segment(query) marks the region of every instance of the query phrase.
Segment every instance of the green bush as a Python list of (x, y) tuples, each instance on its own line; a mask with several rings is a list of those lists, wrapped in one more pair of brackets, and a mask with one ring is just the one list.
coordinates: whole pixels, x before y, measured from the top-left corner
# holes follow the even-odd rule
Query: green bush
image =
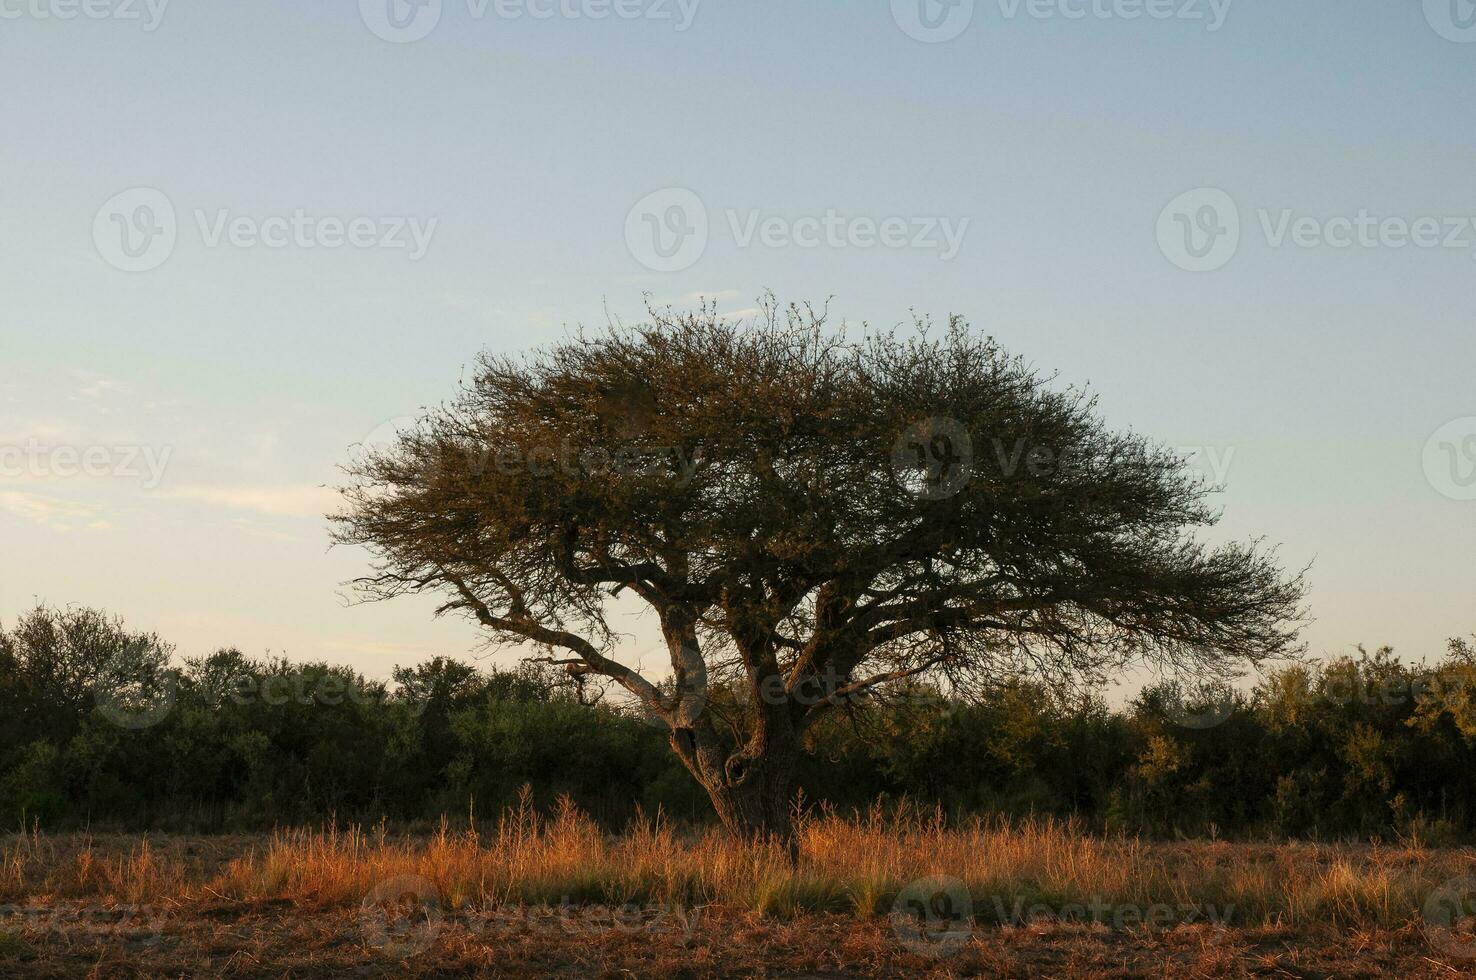
[[(96, 611), (35, 609), (0, 634), (0, 817), (10, 824), (220, 830), (328, 820), (434, 820), (443, 814), (490, 813), (516, 801), (525, 784), (545, 807), (563, 795), (611, 826), (644, 811), (699, 822), (712, 818), (707, 797), (671, 753), (665, 733), (630, 712), (598, 702), (546, 667), (484, 672), (444, 657), (395, 671), (391, 684), (369, 681), (345, 666), (250, 658), (231, 648), (172, 666), (170, 647)], [(852, 704), (813, 730), (799, 779), (804, 801), (847, 809), (906, 799), (953, 811), (1074, 816), (1100, 827), (1163, 835), (1395, 836), (1429, 843), (1471, 839), (1476, 808), (1476, 655), (1468, 642), (1453, 642), (1446, 660), (1430, 668), (1405, 665), (1386, 648), (1314, 667), (1292, 664), (1219, 701), (1169, 685), (1150, 686), (1122, 710), (1112, 711), (1096, 696), (1068, 697), (1025, 679), (1004, 683), (964, 703), (918, 683)], [(742, 711), (730, 691), (713, 690), (713, 709)], [(169, 697), (159, 716), (144, 713), (163, 693)]]

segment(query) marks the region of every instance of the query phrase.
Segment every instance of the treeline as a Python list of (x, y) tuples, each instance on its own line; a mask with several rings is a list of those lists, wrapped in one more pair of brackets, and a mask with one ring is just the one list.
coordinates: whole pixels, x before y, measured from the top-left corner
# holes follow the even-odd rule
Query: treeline
[[(566, 794), (598, 819), (617, 826), (640, 809), (698, 823), (712, 818), (707, 798), (673, 756), (661, 729), (545, 667), (489, 672), (444, 657), (395, 671), (390, 684), (367, 680), (347, 667), (251, 658), (232, 648), (177, 663), (168, 644), (94, 610), (40, 608), (0, 632), (0, 818), (9, 829), (33, 826), (219, 831), (325, 821), (433, 821), (443, 814), (494, 813), (529, 786), (540, 804)], [(1124, 710), (1112, 711), (1097, 697), (1062, 695), (1020, 679), (963, 703), (922, 685), (846, 706), (817, 731), (800, 780), (804, 801), (847, 808), (906, 797), (958, 812), (1076, 815), (1097, 827), (1163, 835), (1419, 837), (1429, 842), (1470, 839), (1476, 829), (1476, 649), (1454, 640), (1444, 661), (1431, 667), (1405, 665), (1386, 649), (1316, 667), (1295, 665), (1270, 672), (1249, 692), (1184, 692), (1171, 684), (1147, 689)], [(722, 710), (723, 692), (713, 691), (710, 710)]]

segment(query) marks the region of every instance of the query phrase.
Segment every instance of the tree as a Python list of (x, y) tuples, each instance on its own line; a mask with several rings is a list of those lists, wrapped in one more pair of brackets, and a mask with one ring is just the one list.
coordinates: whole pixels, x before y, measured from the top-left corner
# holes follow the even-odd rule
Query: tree
[(124, 726), (166, 706), (172, 696), (169, 668), (173, 648), (154, 634), (128, 631), (121, 620), (97, 609), (74, 607), (59, 609), (38, 606), (22, 616), (8, 633), (0, 629), (0, 703), (12, 700), (15, 710), (4, 715), (29, 738), (45, 737), (60, 742), (72, 737), (95, 709)]
[[(1208, 546), (1191, 535), (1218, 517), (1180, 455), (1137, 436), (1109, 432), (1085, 391), (1061, 389), (954, 317), (940, 337), (922, 320), (915, 335), (865, 331), (858, 340), (825, 324), (825, 310), (769, 303), (756, 323), (732, 323), (707, 304), (691, 312), (652, 309), (649, 324), (578, 333), (550, 349), (520, 358), (483, 355), (459, 394), (385, 448), (365, 451), (347, 467), (346, 508), (334, 516), (336, 541), (368, 547), (374, 572), (357, 582), (367, 599), (433, 591), (446, 597), (440, 610), (474, 617), (496, 643), (531, 643), (572, 675), (617, 683), (669, 732), (670, 745), (734, 833), (790, 835), (790, 793), (797, 760), (817, 720), (889, 684), (928, 674), (958, 694), (1014, 674), (1065, 687), (1142, 661), (1213, 676), (1293, 651), (1301, 618), (1302, 577), (1287, 577), (1261, 544)], [(612, 614), (630, 601), (653, 614), (670, 657), (671, 679), (660, 685), (617, 659)]]

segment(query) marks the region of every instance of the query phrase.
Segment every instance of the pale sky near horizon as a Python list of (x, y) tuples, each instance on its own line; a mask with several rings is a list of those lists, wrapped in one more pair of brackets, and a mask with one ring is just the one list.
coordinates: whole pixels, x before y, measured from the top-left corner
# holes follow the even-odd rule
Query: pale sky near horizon
[(1312, 563), (1308, 641), (1314, 654), (1388, 643), (1410, 659), (1438, 658), (1448, 637), (1476, 632), (1471, 569), (1476, 549), (1476, 128), (1469, 94), (1476, 74), (1476, 8), (1470, 1), (1052, 0), (758, 2), (744, 0), (390, 0), (184, 4), (139, 0), (0, 0), (0, 620), (7, 625), (34, 602), (102, 606), (198, 655), (223, 646), (354, 664), (372, 677), (436, 654), (471, 656), (479, 637), (467, 622), (431, 619), (431, 600), (348, 606), (342, 583), (367, 568), (362, 552), (329, 548), (323, 513), (350, 445), (450, 394), (478, 351), (515, 352), (556, 340), (569, 325), (640, 319), (645, 291), (661, 304), (709, 296), (737, 314), (770, 289), (783, 301), (831, 298), (832, 320), (883, 327), (955, 312), (1064, 383), (1090, 383), (1109, 422), (1191, 450), (1227, 484), (1220, 536), (1278, 541), (1287, 566)]

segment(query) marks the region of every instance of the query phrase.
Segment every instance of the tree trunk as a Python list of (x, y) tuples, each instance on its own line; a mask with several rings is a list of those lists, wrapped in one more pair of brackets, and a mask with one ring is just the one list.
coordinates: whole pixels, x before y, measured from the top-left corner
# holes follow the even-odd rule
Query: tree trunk
[(691, 732), (680, 732), (673, 740), (678, 756), (707, 792), (725, 829), (739, 840), (772, 840), (782, 845), (792, 863), (798, 860), (798, 841), (794, 832), (791, 810), (793, 784), (798, 756), (798, 749), (771, 741), (760, 747), (752, 744), (725, 757), (711, 745), (696, 746), (680, 741)]

